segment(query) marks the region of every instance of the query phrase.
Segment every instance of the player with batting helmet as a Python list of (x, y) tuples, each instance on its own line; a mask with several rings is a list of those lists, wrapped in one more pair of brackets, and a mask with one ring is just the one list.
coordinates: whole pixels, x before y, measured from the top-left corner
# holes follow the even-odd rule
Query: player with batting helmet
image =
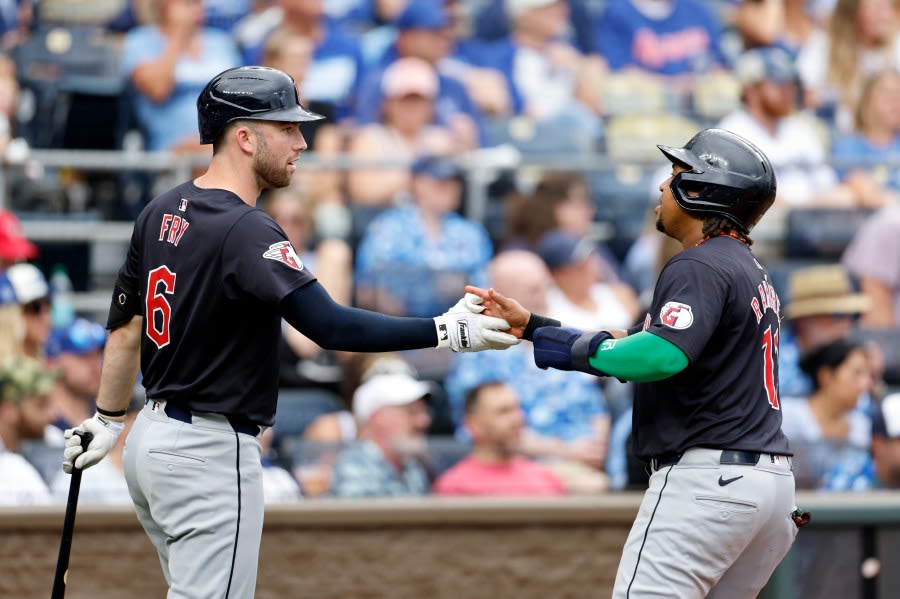
[(126, 258), (116, 281), (107, 326), (111, 330), (105, 352), (96, 414), (77, 427), (94, 435), (85, 451), (73, 429), (67, 429), (64, 470), (89, 467), (102, 459), (116, 442), (139, 369), (148, 400), (130, 432), (124, 456), (125, 475), (138, 518), (157, 549), (171, 597), (251, 599), (254, 595), (263, 521), (263, 497), (260, 434), (274, 423), (278, 386), (278, 344), (283, 319), (322, 347), (350, 351), (390, 351), (441, 346), (457, 351), (501, 349), (518, 342), (503, 320), (473, 313), (460, 306), (436, 318), (393, 317), (338, 305), (301, 261), (281, 227), (255, 205), (262, 190), (288, 186), (306, 143), (298, 124), (322, 118), (302, 107), (293, 78), (278, 70), (262, 67), (241, 67), (218, 74), (202, 90), (197, 103), (201, 141), (213, 144), (213, 156), (206, 172), (155, 197), (138, 216)]
[(559, 322), (529, 312), (494, 289), (467, 288), (483, 298), (484, 305), (471, 308), (504, 317), (523, 338), (532, 340), (538, 366), (583, 371), (635, 382), (632, 433), (634, 453), (647, 462), (650, 473), (649, 487), (627, 540), (616, 577), (614, 598), (669, 597), (755, 597), (791, 546), (801, 522), (794, 505), (795, 489), (788, 440), (782, 432), (778, 384), (779, 298), (764, 267), (753, 257), (749, 233), (775, 200), (776, 184), (770, 161), (758, 148), (736, 134), (718, 129), (707, 129), (694, 136), (683, 148), (659, 147), (672, 164), (671, 174), (660, 186), (660, 203), (656, 210), (656, 229), (680, 242), (684, 249), (668, 261), (658, 278), (650, 310), (641, 324), (629, 330), (590, 333), (561, 327)]

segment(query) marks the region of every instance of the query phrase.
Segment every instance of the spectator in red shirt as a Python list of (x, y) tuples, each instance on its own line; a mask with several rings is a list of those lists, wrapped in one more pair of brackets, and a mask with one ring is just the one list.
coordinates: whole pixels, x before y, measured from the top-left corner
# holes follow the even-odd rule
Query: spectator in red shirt
[(565, 486), (555, 473), (539, 463), (519, 454), (518, 449), (524, 424), (524, 417), (515, 391), (509, 386), (500, 382), (486, 382), (472, 389), (467, 395), (465, 401), (465, 425), (469, 429), (474, 446), (470, 455), (448, 470), (435, 481), (433, 493), (439, 495), (551, 496), (566, 494)]

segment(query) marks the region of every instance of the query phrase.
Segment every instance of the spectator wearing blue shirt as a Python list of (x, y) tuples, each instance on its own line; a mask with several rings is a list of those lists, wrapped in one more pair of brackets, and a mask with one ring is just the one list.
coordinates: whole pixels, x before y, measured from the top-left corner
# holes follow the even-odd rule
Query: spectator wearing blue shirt
[(887, 69), (868, 77), (864, 83), (856, 108), (854, 130), (850, 133), (836, 135), (832, 147), (832, 158), (836, 165), (839, 176), (853, 191), (860, 206), (879, 207), (887, 203), (896, 202), (900, 191), (900, 170), (897, 163), (900, 159), (900, 73), (892, 69)]
[(303, 82), (303, 93), (314, 109), (330, 119), (341, 120), (349, 116), (350, 108), (354, 104), (364, 69), (362, 53), (357, 37), (338, 22), (329, 18), (325, 12), (323, 0), (278, 0), (277, 5), (259, 14), (250, 22), (239, 25), (237, 36), (243, 48), (244, 64), (260, 64), (267, 37), (277, 30), (283, 30), (310, 38), (315, 44), (312, 60)]
[(368, 226), (358, 247), (356, 263), (356, 303), (362, 307), (376, 308), (389, 313), (423, 316), (440, 307), (442, 312), (453, 305), (460, 289), (466, 284), (486, 283), (485, 268), (492, 255), (491, 241), (483, 225), (465, 219), (456, 212), (460, 205), (462, 192), (461, 171), (450, 158), (426, 155), (416, 160), (412, 167), (411, 190), (412, 201), (406, 205), (390, 209), (380, 215)]
[(726, 62), (719, 44), (723, 25), (707, 3), (700, 0), (610, 0), (595, 20), (594, 35), (599, 53), (613, 70), (636, 68), (667, 77), (688, 76), (700, 74)]
[[(457, 424), (457, 436), (465, 439), (466, 433), (462, 426), (464, 397), (468, 391), (487, 381), (498, 381), (510, 385), (518, 394), (525, 415), (526, 429), (522, 439), (522, 451), (550, 466), (563, 481), (571, 494), (590, 494), (606, 492), (610, 483), (603, 470), (607, 454), (610, 423), (604, 395), (595, 377), (578, 373), (540, 369), (534, 364), (533, 351), (531, 344), (518, 344), (503, 351), (482, 353), (476, 361), (462, 354), (455, 354), (444, 384)], [(509, 250), (500, 253), (489, 263), (488, 274), (491, 285), (503, 293), (510, 293), (535, 313), (547, 313), (547, 294), (552, 283), (550, 274), (540, 257), (530, 251)]]
[(395, 41), (384, 52), (374, 67), (370, 69), (362, 83), (354, 112), (356, 123), (366, 124), (378, 121), (383, 94), (382, 79), (388, 66), (399, 58), (414, 57), (430, 63), (438, 71), (439, 83), (435, 106), (434, 123), (455, 129), (460, 137), (471, 137), (470, 131), (475, 131), (476, 145), (483, 145), (486, 140), (482, 112), (474, 102), (465, 85), (457, 77), (441, 72), (441, 64), (452, 52), (454, 42), (449, 29), (450, 23), (449, 16), (439, 0), (412, 0), (394, 23), (397, 32)]
[(203, 27), (203, 3), (199, 0), (159, 0), (158, 23), (133, 28), (125, 36), (121, 60), (121, 71), (130, 83), (134, 91), (133, 101), (137, 120), (145, 139), (145, 149), (152, 151), (208, 151), (208, 146), (201, 146), (197, 129), (196, 99), (206, 83), (216, 74), (240, 64), (240, 56), (234, 43), (225, 32)]

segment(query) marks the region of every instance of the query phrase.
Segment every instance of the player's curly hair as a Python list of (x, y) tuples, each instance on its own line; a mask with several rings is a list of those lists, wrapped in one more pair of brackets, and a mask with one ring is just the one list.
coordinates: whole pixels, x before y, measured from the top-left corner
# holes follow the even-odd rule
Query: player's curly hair
[(722, 216), (714, 215), (704, 219), (702, 234), (707, 238), (723, 235), (735, 237), (749, 246), (753, 244), (753, 240), (746, 234), (740, 231), (732, 221)]

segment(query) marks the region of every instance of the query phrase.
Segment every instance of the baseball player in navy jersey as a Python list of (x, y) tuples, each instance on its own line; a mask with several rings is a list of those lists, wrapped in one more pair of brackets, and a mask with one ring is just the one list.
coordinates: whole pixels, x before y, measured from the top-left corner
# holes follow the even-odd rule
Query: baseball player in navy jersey
[(106, 347), (96, 414), (77, 428), (92, 432), (95, 437), (83, 453), (72, 429), (66, 431), (65, 470), (88, 467), (100, 461), (116, 442), (139, 369), (149, 399), (128, 437), (124, 457), (126, 478), (138, 517), (157, 550), (169, 588), (168, 598), (253, 598), (263, 517), (259, 435), (274, 422), (278, 379), (277, 343), (282, 318), (324, 348), (364, 352), (442, 347), (457, 351), (501, 349), (518, 342), (502, 319), (470, 313), (461, 303), (437, 318), (401, 318), (337, 305), (301, 262), (284, 233), (269, 216), (254, 206), (262, 190), (287, 186), (306, 143), (297, 123), (323, 118), (301, 107), (293, 78), (280, 71), (261, 67), (241, 67), (223, 72), (210, 81), (197, 99), (201, 142), (213, 144), (213, 155), (207, 172), (154, 198), (137, 218), (128, 252), (115, 284), (107, 327), (111, 330)]
[(748, 234), (774, 201), (776, 185), (770, 161), (752, 144), (727, 130), (709, 129), (696, 134), (683, 148), (659, 147), (672, 164), (672, 174), (660, 185), (661, 199), (656, 211), (656, 229), (680, 242), (684, 249), (670, 260), (659, 275), (649, 313), (642, 324), (630, 330), (590, 332), (561, 327), (559, 322), (531, 313), (493, 289), (466, 288), (484, 300), (470, 309), (504, 317), (516, 335), (532, 340), (537, 366), (582, 371), (636, 382), (632, 426), (634, 453), (649, 464), (650, 481), (618, 566), (614, 598), (678, 597), (754, 598), (790, 548), (799, 527), (809, 518), (794, 506), (795, 487), (788, 441), (782, 432), (778, 385), (778, 350), (781, 304), (764, 267), (754, 258)]

